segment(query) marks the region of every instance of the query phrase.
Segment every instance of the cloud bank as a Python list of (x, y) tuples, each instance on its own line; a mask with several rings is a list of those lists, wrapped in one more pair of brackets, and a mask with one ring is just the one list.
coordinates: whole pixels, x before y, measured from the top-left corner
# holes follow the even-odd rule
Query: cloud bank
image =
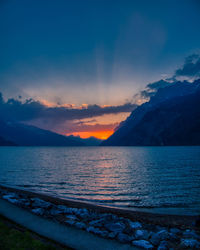
[(183, 66), (175, 71), (175, 77), (183, 76), (190, 77), (200, 77), (200, 55), (198, 54), (193, 54), (185, 58), (185, 61)]
[(133, 99), (134, 99), (135, 103), (142, 103), (148, 101), (151, 97), (155, 95), (158, 90), (174, 84), (178, 81), (182, 81), (187, 80), (192, 81), (196, 79), (200, 78), (200, 54), (193, 54), (187, 57), (186, 56), (183, 66), (179, 68), (174, 72), (173, 76), (166, 79), (162, 79), (160, 80), (146, 85), (145, 89), (136, 94)]
[[(60, 106), (50, 107), (40, 102), (33, 99), (26, 99), (24, 102), (19, 99), (12, 98), (5, 101), (2, 94), (0, 92), (0, 119), (4, 120), (8, 120), (20, 122), (26, 122), (24, 123), (35, 125), (39, 127), (55, 131), (64, 133), (76, 131), (83, 131), (84, 129), (89, 130), (89, 129), (93, 130), (101, 127), (105, 129), (107, 126), (99, 125), (85, 125), (89, 122), (75, 122), (75, 121), (84, 119), (102, 116), (108, 114), (116, 114), (126, 112), (130, 112), (138, 106), (131, 103), (126, 103), (122, 105), (114, 106), (84, 105), (80, 107), (70, 107)], [(116, 124), (111, 124), (111, 126), (108, 126), (109, 128), (114, 126)]]

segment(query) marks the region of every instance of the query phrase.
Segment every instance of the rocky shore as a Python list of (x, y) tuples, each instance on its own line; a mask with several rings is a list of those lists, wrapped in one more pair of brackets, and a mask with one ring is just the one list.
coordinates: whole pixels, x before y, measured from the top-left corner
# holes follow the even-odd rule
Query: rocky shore
[(133, 220), (134, 216), (131, 216), (131, 212), (129, 213), (117, 211), (96, 206), (92, 205), (82, 203), (78, 203), (72, 202), (70, 207), (70, 202), (65, 202), (61, 199), (53, 198), (47, 196), (13, 188), (0, 187), (0, 198), (4, 199), (11, 203), (28, 210), (33, 213), (39, 216), (45, 217), (49, 219), (55, 220), (63, 224), (81, 229), (101, 237), (119, 241), (119, 242), (129, 244), (144, 249), (156, 249), (160, 250), (175, 249), (200, 249), (200, 237), (199, 230), (196, 226), (195, 221), (191, 219), (191, 223), (181, 223), (180, 218), (177, 221), (171, 217), (164, 216), (165, 219), (170, 218), (172, 223), (168, 222), (163, 224), (163, 220), (158, 220), (159, 216), (152, 215), (153, 218), (150, 223), (142, 217), (136, 216), (137, 220)]

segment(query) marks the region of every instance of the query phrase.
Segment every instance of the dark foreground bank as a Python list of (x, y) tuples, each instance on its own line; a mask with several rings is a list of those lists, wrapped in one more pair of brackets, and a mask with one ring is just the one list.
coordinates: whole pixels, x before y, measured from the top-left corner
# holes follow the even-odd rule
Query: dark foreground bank
[(55, 243), (43, 238), (38, 235), (34, 234), (34, 233), (29, 231), (25, 228), (13, 222), (2, 216), (0, 216), (0, 249), (11, 249), (15, 250), (18, 249), (23, 249), (44, 250), (64, 250), (64, 248)]
[(146, 249), (167, 249), (171, 248), (176, 249), (198, 249), (200, 246), (199, 242), (200, 238), (196, 222), (198, 220), (198, 216), (163, 215), (140, 212), (136, 212), (128, 210), (99, 206), (92, 204), (55, 198), (46, 195), (33, 193), (28, 191), (21, 190), (0, 186), (0, 197), (16, 205), (26, 209), (39, 216), (53, 220), (55, 220), (64, 225), (69, 225), (83, 230), (107, 239), (113, 239), (117, 241)]

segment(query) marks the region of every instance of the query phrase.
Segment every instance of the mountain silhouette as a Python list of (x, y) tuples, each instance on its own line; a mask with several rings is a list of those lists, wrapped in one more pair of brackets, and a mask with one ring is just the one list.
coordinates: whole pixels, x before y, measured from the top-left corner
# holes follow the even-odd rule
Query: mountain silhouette
[(7, 121), (0, 120), (0, 135), (3, 139), (2, 140), (2, 146), (3, 144), (3, 140), (12, 142), (14, 144), (21, 146), (83, 146), (85, 145), (82, 141), (73, 139), (73, 138), (61, 135), (47, 130), (41, 129), (36, 127), (15, 122)]
[(104, 146), (150, 146), (173, 145), (200, 145), (200, 80), (197, 80), (192, 83), (186, 81), (174, 83), (166, 87), (159, 89), (155, 96), (151, 97), (150, 101), (140, 106), (132, 112), (126, 121), (122, 122), (114, 134), (101, 144)]

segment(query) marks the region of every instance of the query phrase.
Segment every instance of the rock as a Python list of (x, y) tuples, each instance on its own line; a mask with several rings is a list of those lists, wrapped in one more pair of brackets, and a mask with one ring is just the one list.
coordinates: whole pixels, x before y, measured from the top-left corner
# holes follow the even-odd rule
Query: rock
[(63, 205), (58, 205), (56, 206), (58, 210), (62, 211), (64, 214), (68, 208), (67, 206)]
[(9, 194), (4, 195), (1, 197), (11, 203), (16, 204), (18, 203), (18, 196), (15, 195), (17, 194), (11, 193)]
[(65, 223), (71, 226), (75, 224), (75, 221), (73, 220), (66, 220)]
[(96, 231), (96, 234), (102, 237), (107, 237), (108, 233), (108, 231), (104, 230), (101, 231), (100, 229), (97, 233)]
[(109, 238), (114, 239), (117, 235), (119, 233), (115, 232), (110, 232), (108, 235)]
[(52, 207), (54, 208), (51, 208), (50, 213), (52, 216), (55, 216), (63, 213), (63, 211), (56, 208), (57, 207)]
[(158, 246), (157, 250), (168, 250), (168, 242), (166, 241), (161, 241), (159, 246)]
[(78, 218), (74, 215), (66, 215), (66, 218), (70, 220), (77, 220)]
[(106, 237), (108, 234), (108, 232), (104, 230), (102, 231), (98, 228), (96, 228), (91, 226), (86, 229), (88, 230), (86, 231), (91, 232), (102, 237)]
[(88, 214), (88, 218), (90, 221), (93, 220), (97, 220), (101, 218), (102, 217), (98, 216), (100, 215), (95, 212), (91, 212), (89, 213)]
[(117, 216), (109, 213), (103, 213), (105, 214), (101, 214), (100, 218), (102, 218), (106, 221), (115, 221), (119, 220)]
[(158, 234), (157, 233), (153, 233), (150, 239), (150, 241), (153, 245), (158, 246), (160, 242), (160, 238)]
[(124, 224), (120, 222), (115, 222), (117, 223), (108, 223), (104, 225), (106, 229), (112, 232), (118, 232), (118, 233), (123, 231), (125, 229), (125, 225)]
[(75, 226), (80, 229), (85, 229), (86, 228), (86, 224), (82, 222), (77, 222), (76, 221)]
[(169, 233), (168, 237), (168, 241), (169, 239), (170, 241), (175, 243), (176, 242), (180, 239), (179, 238), (176, 234), (170, 233)]
[(30, 201), (29, 202), (28, 200), (24, 202), (23, 200), (20, 205), (24, 207), (29, 208), (30, 206)]
[(27, 199), (19, 199), (18, 202), (19, 205), (25, 207), (31, 206), (30, 205), (30, 201)]
[(19, 204), (18, 200), (13, 198), (7, 198), (8, 199), (5, 199), (11, 203), (15, 204)]
[(188, 229), (184, 232), (183, 233), (183, 237), (187, 238), (191, 238), (200, 239), (200, 237), (193, 231)]
[(77, 209), (79, 210), (74, 212), (74, 213), (84, 219), (88, 219), (90, 217), (89, 212), (87, 209), (83, 208), (84, 209)]
[(102, 227), (103, 223), (105, 222), (104, 218), (100, 218), (102, 219), (94, 220), (90, 222), (89, 223), (90, 226), (98, 227)]
[(166, 230), (166, 228), (162, 226), (158, 225), (156, 226), (156, 230), (157, 232), (161, 231)]
[(86, 232), (94, 232), (96, 230), (93, 226), (89, 226), (86, 230), (88, 231)]
[(4, 199), (18, 199), (19, 198), (18, 195), (17, 195), (14, 193), (8, 193), (10, 194), (6, 194), (1, 197)]
[(51, 207), (53, 205), (51, 203), (38, 198), (31, 198), (32, 203), (32, 207), (36, 208), (37, 207), (43, 208), (47, 209)]
[(88, 214), (89, 213), (87, 209), (85, 208), (80, 208), (82, 209), (78, 209), (77, 214)]
[(129, 225), (127, 226), (126, 227), (123, 232), (126, 234), (131, 235), (133, 235), (134, 231), (135, 230), (131, 229)]
[(122, 243), (128, 243), (132, 241), (133, 239), (134, 238), (128, 235), (123, 233), (119, 233), (117, 237), (118, 240)]
[(160, 241), (165, 240), (170, 238), (169, 232), (168, 231), (164, 229), (165, 230), (162, 230), (156, 233), (153, 233), (150, 240), (152, 244), (157, 246), (158, 244), (159, 246)]
[(135, 238), (138, 239), (143, 239), (147, 240), (149, 236), (149, 234), (147, 230), (145, 230), (137, 229), (135, 232)]
[(142, 226), (140, 222), (135, 222), (129, 221), (129, 225), (131, 229), (137, 229), (142, 228)]
[(145, 249), (153, 249), (154, 247), (149, 241), (143, 240), (135, 240), (131, 242), (133, 243), (132, 244), (135, 246)]
[(70, 213), (78, 215), (79, 214), (81, 209), (75, 208), (67, 208), (66, 213)]
[(172, 228), (171, 227), (170, 232), (174, 234), (177, 234), (182, 233), (180, 232), (182, 231), (177, 228)]
[(191, 248), (200, 249), (200, 242), (195, 239), (189, 238), (187, 239), (182, 239), (181, 242), (180, 247), (185, 248)]
[(42, 208), (37, 208), (30, 210), (37, 215), (41, 215), (40, 216), (44, 215), (44, 209)]
[(78, 214), (79, 209), (77, 208), (71, 208), (64, 205), (58, 205), (57, 208), (58, 211), (60, 211), (60, 213), (67, 214)]

